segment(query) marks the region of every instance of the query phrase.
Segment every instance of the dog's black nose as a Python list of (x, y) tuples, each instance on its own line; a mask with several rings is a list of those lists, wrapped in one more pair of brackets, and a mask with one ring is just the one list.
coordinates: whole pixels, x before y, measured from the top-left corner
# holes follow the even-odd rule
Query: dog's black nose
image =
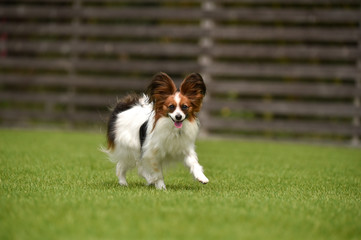
[(179, 114), (178, 113), (175, 117), (177, 121), (178, 119), (178, 121), (182, 119), (182, 116)]

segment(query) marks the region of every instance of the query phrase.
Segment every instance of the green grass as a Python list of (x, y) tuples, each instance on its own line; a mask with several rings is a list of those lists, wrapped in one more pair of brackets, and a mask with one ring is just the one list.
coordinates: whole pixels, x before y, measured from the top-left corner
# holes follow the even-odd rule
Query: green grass
[(197, 153), (211, 183), (202, 185), (192, 179), (188, 172), (182, 165), (168, 170), (164, 176), (168, 191), (158, 191), (151, 187), (145, 186), (145, 182), (133, 171), (128, 178), (129, 188), (117, 186), (114, 167), (98, 149), (105, 141), (104, 136), (98, 134), (0, 130), (0, 239), (208, 239), (361, 239), (361, 150), (327, 146), (309, 146), (280, 143), (258, 142), (204, 140), (197, 142)]

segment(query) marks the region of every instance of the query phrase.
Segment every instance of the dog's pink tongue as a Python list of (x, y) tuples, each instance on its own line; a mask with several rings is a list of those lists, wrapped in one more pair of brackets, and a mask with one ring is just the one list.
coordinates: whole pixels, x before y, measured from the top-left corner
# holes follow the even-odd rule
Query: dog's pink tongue
[(176, 128), (181, 128), (182, 126), (182, 122), (177, 122), (177, 121), (174, 123)]

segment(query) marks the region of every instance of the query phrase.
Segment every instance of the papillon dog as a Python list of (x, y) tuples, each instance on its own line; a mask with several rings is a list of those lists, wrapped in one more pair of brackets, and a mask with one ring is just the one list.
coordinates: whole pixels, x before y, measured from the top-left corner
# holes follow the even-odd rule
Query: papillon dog
[(158, 73), (153, 78), (144, 95), (129, 95), (119, 100), (112, 112), (108, 122), (107, 135), (108, 148), (105, 151), (108, 155), (111, 161), (116, 162), (116, 173), (120, 185), (127, 186), (126, 175), (127, 171), (137, 166), (139, 175), (145, 178), (149, 185), (154, 185), (158, 189), (166, 189), (163, 176), (163, 166), (168, 163), (174, 161), (182, 161), (190, 170), (195, 179), (204, 184), (209, 182), (208, 178), (204, 175), (202, 166), (198, 163), (198, 159), (195, 149), (195, 143), (199, 128), (199, 123), (197, 115), (201, 108), (203, 98), (206, 93), (206, 87), (200, 74), (194, 73), (187, 76), (181, 84), (178, 91), (172, 79), (166, 73)]

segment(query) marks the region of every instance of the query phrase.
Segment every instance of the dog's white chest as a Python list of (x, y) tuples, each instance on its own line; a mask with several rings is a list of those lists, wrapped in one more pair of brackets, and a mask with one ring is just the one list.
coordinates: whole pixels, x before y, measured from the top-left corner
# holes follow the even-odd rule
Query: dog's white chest
[(150, 133), (148, 146), (156, 151), (158, 156), (163, 157), (167, 156), (176, 158), (185, 154), (189, 149), (194, 147), (194, 145), (198, 132), (198, 126), (196, 122), (184, 121), (183, 126), (181, 129), (176, 128), (173, 123), (169, 118), (163, 118), (158, 120), (157, 124), (152, 133)]

